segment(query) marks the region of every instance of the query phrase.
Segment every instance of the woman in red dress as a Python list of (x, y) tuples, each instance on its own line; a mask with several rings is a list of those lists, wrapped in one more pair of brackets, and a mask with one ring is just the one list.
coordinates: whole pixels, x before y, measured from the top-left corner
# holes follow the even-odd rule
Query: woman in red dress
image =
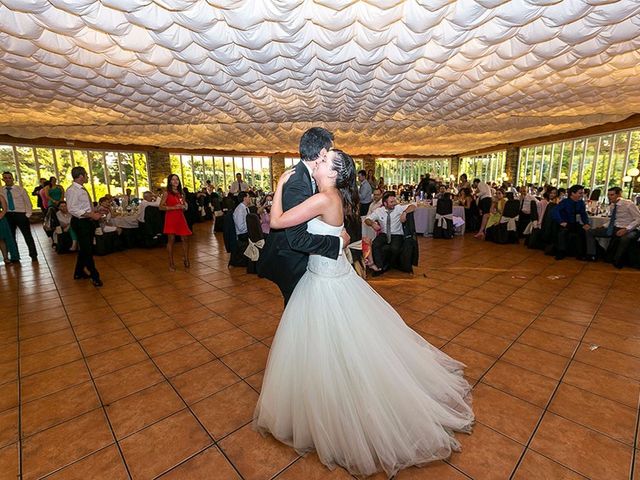
[(173, 248), (176, 234), (180, 236), (182, 241), (183, 255), (183, 261), (185, 268), (190, 268), (189, 255), (189, 237), (192, 233), (187, 224), (184, 213), (187, 207), (187, 204), (183, 196), (183, 192), (181, 182), (177, 174), (170, 174), (167, 179), (167, 190), (163, 195), (160, 202), (159, 209), (165, 211), (164, 232), (168, 237), (167, 247), (169, 258), (169, 271), (176, 271), (173, 259)]

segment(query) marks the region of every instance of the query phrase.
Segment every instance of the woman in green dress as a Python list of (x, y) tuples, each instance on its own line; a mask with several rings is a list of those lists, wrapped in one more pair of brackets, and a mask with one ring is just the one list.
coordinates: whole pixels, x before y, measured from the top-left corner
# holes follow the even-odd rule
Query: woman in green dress
[(20, 260), (19, 252), (16, 243), (5, 215), (8, 209), (7, 202), (4, 196), (0, 195), (0, 251), (4, 260), (5, 264), (16, 262)]
[(49, 181), (50, 185), (45, 188), (45, 194), (48, 201), (48, 206), (53, 207), (57, 209), (59, 203), (63, 200), (64, 196), (64, 189), (61, 185), (57, 184), (57, 179), (51, 176)]

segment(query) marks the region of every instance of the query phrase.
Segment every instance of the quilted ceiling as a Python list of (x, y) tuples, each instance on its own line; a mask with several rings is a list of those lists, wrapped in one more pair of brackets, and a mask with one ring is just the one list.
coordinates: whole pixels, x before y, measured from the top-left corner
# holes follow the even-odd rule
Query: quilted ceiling
[(640, 110), (640, 0), (571, 0), (367, 0), (0, 0), (0, 133), (26, 138), (45, 136), (90, 141), (145, 144), (173, 148), (209, 148), (266, 152), (296, 151), (300, 134), (311, 125), (323, 125), (335, 132), (337, 145), (351, 153), (448, 154), (620, 120)]

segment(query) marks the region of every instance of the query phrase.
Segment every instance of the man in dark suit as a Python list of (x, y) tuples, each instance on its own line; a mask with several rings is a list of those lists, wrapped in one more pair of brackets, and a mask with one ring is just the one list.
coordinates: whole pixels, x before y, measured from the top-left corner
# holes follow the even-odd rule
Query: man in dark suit
[[(259, 259), (257, 269), (259, 275), (276, 283), (282, 292), (286, 306), (297, 284), (306, 271), (309, 255), (314, 254), (337, 259), (344, 246), (348, 245), (350, 238), (344, 229), (340, 237), (316, 235), (307, 232), (307, 224), (303, 223), (297, 226), (280, 230), (271, 230)], [(301, 138), (299, 148), (301, 160), (294, 168), (294, 173), (284, 185), (283, 196), (283, 210), (286, 211), (303, 202), (315, 193), (315, 182), (311, 175), (317, 162), (324, 160), (333, 143), (333, 134), (323, 128), (315, 127), (306, 131)]]

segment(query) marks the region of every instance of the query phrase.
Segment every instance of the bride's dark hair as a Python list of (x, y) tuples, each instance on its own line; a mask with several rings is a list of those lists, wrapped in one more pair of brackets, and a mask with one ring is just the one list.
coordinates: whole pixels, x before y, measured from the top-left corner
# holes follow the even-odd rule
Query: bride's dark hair
[(336, 155), (333, 161), (333, 170), (337, 172), (336, 181), (336, 187), (339, 191), (342, 199), (344, 214), (345, 218), (350, 219), (357, 217), (357, 206), (359, 202), (358, 191), (356, 184), (356, 171), (355, 164), (351, 156), (341, 150), (333, 149)]

